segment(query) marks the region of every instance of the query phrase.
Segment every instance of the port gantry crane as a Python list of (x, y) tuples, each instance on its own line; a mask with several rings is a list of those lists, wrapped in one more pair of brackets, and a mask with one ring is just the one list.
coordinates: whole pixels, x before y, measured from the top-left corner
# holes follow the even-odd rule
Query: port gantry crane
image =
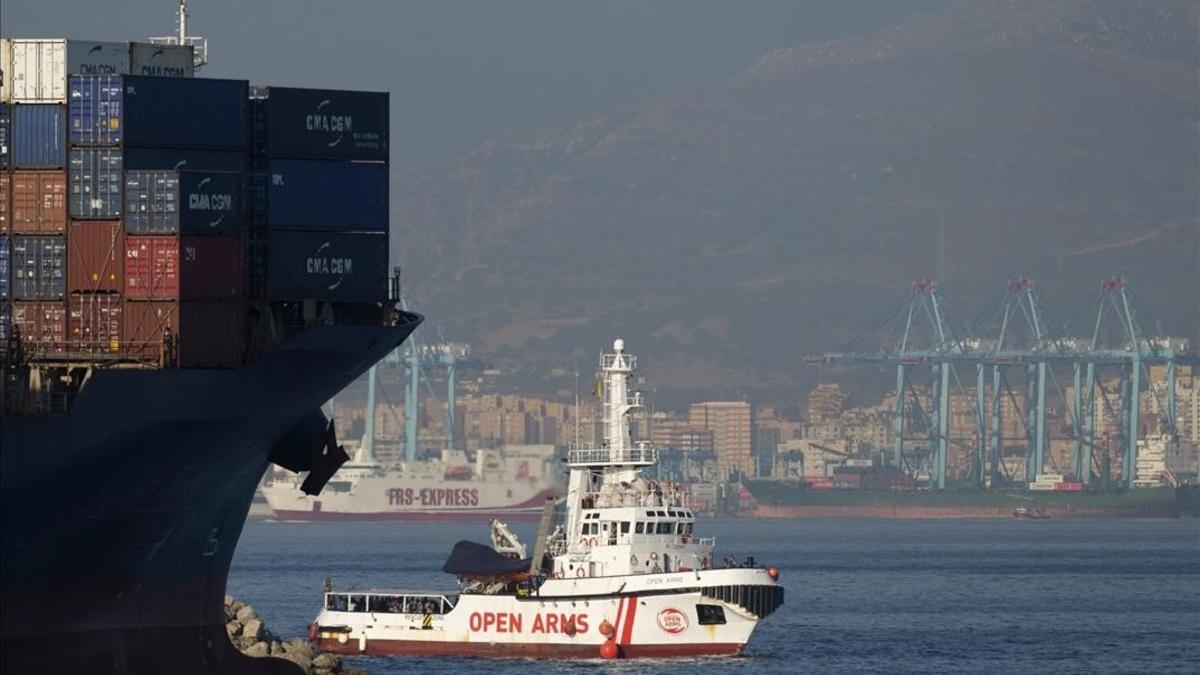
[[(1176, 379), (1178, 362), (1198, 360), (1183, 346), (1160, 337), (1147, 337), (1140, 328), (1125, 278), (1109, 276), (1102, 281), (1098, 297), (1075, 316), (1096, 314), (1090, 338), (1063, 338), (1049, 332), (1032, 279), (1012, 278), (1000, 307), (970, 331), (977, 336), (983, 326), (998, 327), (995, 338), (957, 338), (945, 316), (945, 304), (932, 279), (917, 279), (906, 302), (890, 317), (842, 350), (804, 358), (808, 365), (873, 364), (896, 367), (896, 388), (893, 427), (893, 462), (915, 473), (927, 468), (934, 487), (945, 488), (948, 444), (962, 444), (949, 436), (950, 384), (964, 390), (955, 366), (975, 367), (975, 475), (981, 488), (989, 483), (985, 468), (990, 465), (990, 484), (994, 486), (1015, 477), (1003, 474), (1004, 439), (1002, 435), (1003, 401), (1007, 399), (1023, 425), (1026, 462), (1024, 481), (1033, 481), (1045, 470), (1048, 460), (1047, 385), (1051, 383), (1069, 412), (1070, 436), (1075, 442), (1072, 467), (1056, 467), (1089, 484), (1093, 475), (1097, 404), (1102, 404), (1111, 417), (1120, 419), (1121, 484), (1131, 487), (1135, 475), (1142, 380), (1147, 364), (1163, 364), (1166, 369), (1165, 393), (1151, 386), (1148, 391), (1161, 415), (1163, 429), (1176, 436)], [(925, 423), (929, 452), (906, 463), (904, 441), (914, 439), (912, 416)], [(927, 365), (932, 371), (928, 414), (924, 411), (909, 379), (915, 368)], [(1008, 371), (1022, 367), (1026, 369), (1026, 393), (1023, 411), (1009, 382)], [(1071, 363), (1074, 384), (1069, 402), (1056, 377), (1055, 365)], [(1100, 377), (1102, 369), (1119, 371), (1119, 401), (1114, 405)], [(986, 370), (991, 367), (991, 411), (987, 410)], [(876, 350), (864, 350), (861, 345), (882, 335), (883, 339)], [(890, 335), (902, 324), (898, 338)]]

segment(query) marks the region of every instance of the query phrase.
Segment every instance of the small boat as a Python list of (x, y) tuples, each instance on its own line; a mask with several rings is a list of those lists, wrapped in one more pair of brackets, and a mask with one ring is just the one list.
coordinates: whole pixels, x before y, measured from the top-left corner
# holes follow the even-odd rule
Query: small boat
[(1026, 507), (1023, 506), (1014, 508), (1011, 516), (1016, 519), (1034, 519), (1032, 520), (1048, 519), (1049, 517), (1041, 508), (1033, 507)]
[(604, 378), (605, 441), (597, 447), (572, 447), (567, 456), (570, 473), (564, 518), (550, 531), (555, 518), (552, 500), (544, 506), (537, 542), (531, 556), (504, 524), (492, 521), (492, 545), (458, 541), (442, 569), (458, 579), (458, 589), (445, 592), (387, 590), (363, 591), (326, 589), (323, 607), (310, 628), (310, 636), (320, 650), (343, 654), (441, 655), (598, 658), (734, 655), (742, 652), (759, 622), (783, 604), (784, 593), (778, 569), (730, 558), (713, 565), (714, 539), (695, 534), (696, 519), (679, 485), (643, 478), (641, 471), (658, 463), (656, 449), (631, 441), (629, 414), (643, 408), (642, 394), (627, 389), (636, 361), (616, 339), (612, 353), (601, 355), (600, 368)]

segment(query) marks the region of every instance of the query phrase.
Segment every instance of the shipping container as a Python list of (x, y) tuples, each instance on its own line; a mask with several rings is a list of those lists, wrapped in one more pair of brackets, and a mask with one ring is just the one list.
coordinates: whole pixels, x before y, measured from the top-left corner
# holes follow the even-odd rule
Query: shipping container
[(135, 234), (167, 234), (231, 236), (240, 234), (242, 228), (241, 191), (239, 174), (226, 172), (181, 172), (167, 171), (127, 171), (125, 177), (125, 219), (127, 232)]
[(185, 171), (179, 173), (179, 232), (184, 235), (237, 236), (242, 232), (244, 220), (241, 197), (242, 193), (241, 174), (229, 172)]
[(0, 92), (0, 101), (23, 103), (65, 102), (68, 74), (102, 75), (124, 74), (129, 72), (129, 43), (57, 39), (12, 39), (0, 44), (0, 68), (5, 74)]
[(1055, 484), (1055, 490), (1061, 492), (1080, 492), (1084, 491), (1084, 484), (1081, 482), (1072, 482), (1069, 481), (1065, 482), (1060, 482)]
[(13, 298), (23, 300), (60, 299), (65, 295), (66, 285), (66, 255), (64, 238), (60, 235), (18, 235), (11, 238), (10, 266), (11, 270), (11, 294)]
[(12, 125), (11, 109), (10, 105), (6, 103), (0, 103), (0, 170), (8, 169), (10, 165), (10, 149), (12, 136), (11, 123)]
[(245, 304), (238, 301), (170, 301), (136, 300), (126, 300), (123, 320), (125, 348), (128, 352), (143, 359), (177, 365), (185, 368), (232, 367), (240, 364), (244, 346)]
[(0, 299), (7, 299), (11, 291), (11, 256), (10, 241), (6, 236), (0, 235)]
[(128, 147), (186, 147), (245, 151), (247, 142), (247, 128), (248, 84), (242, 80), (171, 78), (130, 76), (124, 79), (124, 100), (122, 105), (124, 144)]
[(121, 149), (104, 147), (100, 148), (71, 148), (68, 171), (69, 194), (68, 214), (71, 218), (112, 220), (121, 218), (123, 207), (123, 157)]
[(245, 154), (237, 151), (218, 151), (198, 149), (174, 148), (124, 148), (124, 166), (126, 170), (185, 170), (241, 173), (245, 167)]
[(73, 145), (98, 146), (112, 146), (120, 144), (122, 137), (122, 76), (71, 76), (68, 81), (68, 142)]
[(254, 87), (252, 94), (254, 153), (259, 156), (285, 158), (387, 161), (389, 153), (389, 97), (388, 93), (277, 87)]
[(244, 273), (242, 239), (235, 237), (179, 237), (168, 235), (131, 235), (126, 237), (125, 294), (129, 299), (236, 299), (243, 297)]
[(68, 315), (67, 322), (67, 339), (69, 351), (103, 354), (119, 353), (122, 342), (124, 300), (120, 295), (109, 293), (77, 293), (69, 296), (67, 304)]
[(129, 46), (130, 67), (129, 74), (136, 75), (162, 77), (184, 77), (189, 78), (194, 76), (194, 48), (189, 45), (170, 45), (136, 42), (131, 42)]
[(267, 265), (269, 296), (275, 300), (323, 299), (327, 300), (376, 302), (386, 299), (388, 288), (388, 235), (381, 233), (314, 232), (278, 230), (271, 233)]
[(43, 233), (61, 233), (65, 231), (67, 218), (67, 180), (66, 171), (18, 171), (10, 173), (11, 183), (10, 210), (11, 216), (10, 227), (13, 232), (34, 234)]
[(124, 232), (120, 221), (101, 221), (73, 220), (69, 223), (67, 236), (68, 274), (67, 286), (70, 293), (86, 292), (91, 293), (104, 292), (121, 293), (125, 285), (122, 272), (125, 255)]
[(11, 158), (13, 167), (17, 169), (60, 169), (66, 166), (66, 122), (64, 106), (56, 104), (22, 104), (13, 107), (12, 118), (12, 143)]
[(4, 301), (0, 301), (0, 362), (9, 352), (9, 344), (11, 337), (11, 307), (10, 303)]
[(124, 198), (125, 226), (128, 233), (135, 234), (173, 234), (179, 232), (179, 176), (176, 170), (158, 170), (156, 171), (126, 171), (125, 176)]
[(12, 177), (9, 172), (0, 170), (0, 236), (2, 236), (10, 231), (12, 218), (11, 205), (11, 194)]
[(63, 301), (13, 301), (11, 325), (14, 336), (19, 338), (27, 355), (38, 356), (66, 351), (66, 322), (67, 312)]
[(253, 173), (251, 180), (251, 217), (256, 229), (275, 228), (331, 231), (388, 232), (388, 168), (386, 164), (308, 160), (269, 160), (265, 171)]

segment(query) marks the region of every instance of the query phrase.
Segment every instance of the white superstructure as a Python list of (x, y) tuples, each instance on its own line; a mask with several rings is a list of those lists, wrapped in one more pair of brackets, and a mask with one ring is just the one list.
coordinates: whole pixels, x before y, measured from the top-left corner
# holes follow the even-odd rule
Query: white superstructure
[[(572, 448), (567, 459), (570, 470), (565, 518), (535, 551), (532, 561), (509, 560), (489, 547), (476, 568), (452, 556), (446, 567), (460, 578), (460, 590), (446, 593), (403, 591), (330, 591), (310, 633), (321, 649), (344, 653), (393, 654), (451, 654), (582, 657), (715, 655), (741, 653), (758, 621), (776, 610), (784, 598), (777, 570), (729, 560), (713, 565), (714, 540), (695, 534), (695, 518), (678, 486), (641, 477), (641, 470), (657, 463), (656, 449), (631, 440), (628, 415), (642, 407), (641, 394), (627, 390), (636, 362), (617, 339), (612, 353), (602, 355), (599, 365), (604, 378), (605, 438), (600, 446)], [(493, 540), (514, 557), (521, 549), (510, 533), (493, 525)], [(550, 522), (543, 520), (543, 535)]]

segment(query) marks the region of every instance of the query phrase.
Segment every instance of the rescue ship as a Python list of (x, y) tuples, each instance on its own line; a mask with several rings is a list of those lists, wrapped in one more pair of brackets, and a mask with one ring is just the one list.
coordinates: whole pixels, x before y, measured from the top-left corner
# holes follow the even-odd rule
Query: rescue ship
[(695, 534), (695, 517), (678, 485), (644, 478), (641, 471), (658, 463), (654, 447), (631, 441), (629, 415), (643, 407), (642, 394), (627, 389), (636, 365), (619, 338), (599, 362), (604, 381), (605, 441), (597, 447), (573, 447), (567, 457), (570, 473), (564, 519), (548, 535), (553, 517), (552, 503), (546, 505), (532, 556), (499, 523), (493, 523), (493, 546), (458, 541), (442, 569), (459, 580), (455, 592), (335, 590), (327, 586), (323, 606), (309, 632), (319, 649), (340, 654), (595, 658), (737, 655), (743, 651), (759, 621), (773, 613), (785, 600), (777, 569), (759, 566), (751, 559), (713, 564), (715, 540)]

